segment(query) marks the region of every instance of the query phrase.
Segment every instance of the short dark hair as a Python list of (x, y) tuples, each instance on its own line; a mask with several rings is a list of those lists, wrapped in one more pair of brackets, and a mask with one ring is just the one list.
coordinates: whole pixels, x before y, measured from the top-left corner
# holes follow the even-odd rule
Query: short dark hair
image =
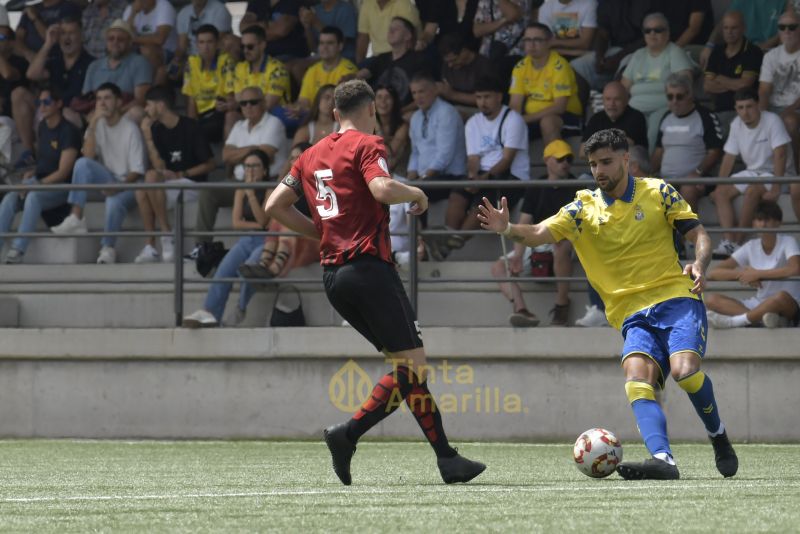
[(456, 54), (460, 53), (464, 46), (464, 40), (460, 33), (453, 32), (441, 36), (438, 43), (438, 51), (440, 56), (443, 57), (451, 53)]
[(417, 30), (414, 24), (408, 19), (404, 17), (400, 16), (392, 17), (392, 21), (397, 20), (401, 22), (407, 30), (411, 33), (412, 41), (416, 43), (417, 37)]
[(335, 106), (341, 115), (346, 116), (358, 110), (369, 103), (374, 102), (375, 96), (371, 87), (364, 80), (354, 79), (342, 83), (337, 86), (334, 92), (334, 100)]
[(216, 40), (219, 38), (219, 31), (214, 25), (210, 24), (203, 24), (195, 30), (194, 35), (207, 34), (213, 34)]
[(553, 38), (553, 33), (550, 27), (546, 25), (539, 22), (532, 22), (527, 25), (526, 29), (537, 29), (542, 31), (546, 36), (549, 39)]
[(337, 43), (342, 43), (344, 40), (344, 35), (341, 29), (335, 26), (328, 25), (324, 27), (319, 31), (320, 35), (325, 34), (333, 35), (336, 37)]
[(754, 215), (754, 219), (762, 220), (764, 221), (773, 220), (778, 222), (782, 222), (783, 213), (777, 202), (762, 200), (757, 206)]
[(242, 36), (246, 34), (251, 34), (255, 36), (258, 40), (262, 41), (266, 41), (266, 34), (264, 30), (261, 26), (255, 25), (251, 25), (241, 32)]
[(589, 137), (585, 144), (585, 151), (587, 155), (604, 148), (609, 148), (614, 151), (622, 150), (627, 151), (629, 147), (625, 132), (619, 129), (605, 129), (596, 132)]
[(427, 69), (423, 69), (413, 73), (409, 83), (414, 83), (423, 81), (435, 84), (437, 80), (433, 73)]
[(101, 91), (105, 90), (110, 91), (117, 99), (122, 98), (122, 92), (120, 88), (115, 84), (111, 82), (105, 82), (95, 89), (95, 94)]
[(175, 101), (175, 97), (173, 91), (163, 86), (152, 86), (146, 91), (145, 98), (146, 101), (163, 102), (170, 110), (174, 109)]
[(498, 77), (490, 75), (479, 76), (475, 83), (473, 90), (475, 92), (492, 92), (505, 93), (508, 87)]
[(753, 100), (758, 103), (759, 99), (758, 92), (752, 88), (746, 88), (738, 90), (734, 93), (734, 100), (735, 102), (747, 100)]
[(38, 90), (36, 94), (41, 95), (41, 93), (45, 92), (49, 93), (51, 100), (63, 102), (63, 96), (61, 92), (58, 87), (50, 83), (46, 83), (38, 86)]
[(80, 27), (82, 28), (82, 21), (80, 17), (78, 17), (71, 15), (67, 15), (60, 19), (60, 24), (76, 24)]

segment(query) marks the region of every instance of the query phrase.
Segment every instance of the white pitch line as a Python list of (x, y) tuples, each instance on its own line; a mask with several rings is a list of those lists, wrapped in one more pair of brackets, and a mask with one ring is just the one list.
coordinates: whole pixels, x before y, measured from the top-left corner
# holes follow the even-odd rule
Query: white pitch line
[[(244, 498), (342, 494), (407, 494), (408, 488), (387, 489), (363, 488), (341, 489), (283, 490), (264, 492), (209, 493), (148, 495), (110, 495), (88, 496), (52, 496), (0, 498), (0, 503), (23, 503), (87, 501), (116, 501), (120, 500), (135, 501), (155, 500), (210, 499)], [(718, 484), (679, 484), (666, 487), (662, 484), (645, 484), (633, 482), (628, 486), (606, 486), (603, 482), (593, 486), (582, 486), (522, 487), (518, 486), (498, 487), (474, 486), (451, 486), (450, 489), (463, 493), (539, 493), (572, 491), (589, 492), (638, 491), (656, 489), (692, 490), (699, 489), (732, 489), (778, 487), (800, 487), (800, 483), (756, 482), (739, 483), (732, 482), (733, 488), (727, 488)], [(442, 493), (442, 487), (423, 488), (415, 487), (413, 493)]]

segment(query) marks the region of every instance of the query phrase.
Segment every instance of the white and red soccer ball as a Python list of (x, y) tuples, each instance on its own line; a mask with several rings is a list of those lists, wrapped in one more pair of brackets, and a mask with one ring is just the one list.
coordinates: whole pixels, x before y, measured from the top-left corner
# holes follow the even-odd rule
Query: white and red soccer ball
[(587, 476), (595, 478), (603, 478), (613, 473), (618, 465), (622, 460), (622, 446), (620, 440), (611, 432), (602, 428), (593, 428), (580, 435), (575, 443), (573, 450), (573, 456), (577, 469)]

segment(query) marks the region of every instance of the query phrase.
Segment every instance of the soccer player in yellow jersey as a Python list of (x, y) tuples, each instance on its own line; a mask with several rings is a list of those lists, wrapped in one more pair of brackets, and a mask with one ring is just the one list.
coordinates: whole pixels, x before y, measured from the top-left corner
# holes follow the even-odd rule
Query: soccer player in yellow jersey
[(225, 125), (225, 113), (236, 109), (234, 94), (233, 74), (234, 64), (229, 55), (219, 50), (219, 32), (215, 26), (208, 24), (200, 26), (196, 33), (196, 45), (198, 54), (189, 57), (185, 69), (182, 93), (188, 97), (187, 114), (190, 118), (197, 119), (208, 140), (214, 142), (226, 138), (230, 128)]
[(344, 45), (344, 35), (339, 28), (332, 26), (326, 26), (320, 31), (318, 47), (318, 56), (320, 60), (312, 65), (306, 72), (303, 77), (297, 104), (305, 112), (309, 111), (319, 89), (326, 85), (336, 85), (340, 82), (354, 77), (358, 70), (354, 63), (341, 56)]
[(578, 95), (578, 90), (575, 74), (567, 60), (551, 49), (553, 34), (549, 27), (540, 23), (531, 23), (525, 30), (522, 40), (526, 55), (514, 66), (509, 91), (509, 107), (522, 114), (529, 127), (531, 137), (541, 137), (546, 145), (556, 139), (560, 138), (562, 129), (580, 132), (581, 128), (583, 110)]
[(286, 105), (291, 98), (289, 73), (282, 62), (266, 54), (266, 34), (261, 26), (251, 26), (242, 32), (241, 41), (245, 60), (236, 64), (234, 78), (234, 92), (238, 93), (248, 87), (259, 87), (265, 94), (267, 110), (276, 116), (275, 108)]
[[(623, 335), (622, 365), (626, 378), (625, 390), (645, 445), (653, 457), (642, 462), (624, 462), (616, 470), (625, 479), (679, 479), (679, 472), (673, 458), (666, 430), (666, 419), (655, 395), (656, 387), (662, 388), (670, 375), (686, 393), (704, 424), (713, 445), (717, 468), (724, 477), (734, 476), (738, 468), (738, 460), (720, 419), (711, 381), (699, 368), (706, 349), (707, 321), (705, 307), (700, 297), (705, 285), (705, 273), (711, 254), (709, 237), (688, 204), (673, 187), (659, 179), (631, 177), (628, 173), (628, 145), (625, 132), (617, 129), (596, 131), (584, 145), (598, 189), (578, 191), (574, 200), (555, 215), (536, 225), (510, 225), (507, 201), (503, 197), (499, 211), (485, 197), (477, 215), (484, 229), (491, 230), (531, 247), (567, 239), (571, 241), (592, 285), (604, 300), (608, 321)], [(696, 244), (696, 260), (681, 269), (674, 243), (675, 230)]]

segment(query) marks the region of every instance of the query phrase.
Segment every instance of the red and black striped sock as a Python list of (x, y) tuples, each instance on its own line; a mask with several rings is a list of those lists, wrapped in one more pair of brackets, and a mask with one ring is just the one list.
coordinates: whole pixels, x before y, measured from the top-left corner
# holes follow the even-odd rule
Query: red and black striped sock
[(375, 386), (369, 399), (365, 401), (359, 410), (348, 423), (347, 437), (353, 444), (371, 428), (397, 409), (412, 389), (409, 369), (404, 366), (398, 366), (394, 370), (382, 377)]
[(451, 457), (456, 455), (457, 451), (450, 447), (443, 428), (442, 418), (434, 399), (427, 386), (427, 381), (420, 384), (415, 376), (410, 393), (405, 398), (406, 402), (430, 444), (438, 457)]

